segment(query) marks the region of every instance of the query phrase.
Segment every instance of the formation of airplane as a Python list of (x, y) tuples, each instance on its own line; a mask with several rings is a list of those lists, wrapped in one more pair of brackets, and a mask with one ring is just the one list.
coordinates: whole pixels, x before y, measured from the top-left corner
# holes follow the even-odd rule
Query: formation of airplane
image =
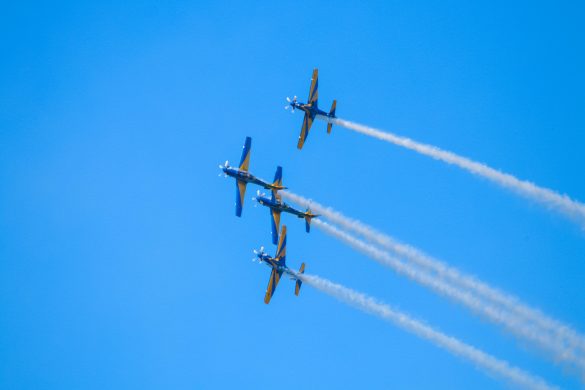
[(264, 252), (264, 248), (262, 246), (259, 251), (254, 251), (260, 263), (264, 263), (272, 268), (269, 281), (264, 298), (264, 302), (268, 305), (283, 274), (286, 273), (290, 276), (292, 280), (296, 280), (295, 287), (295, 296), (299, 295), (302, 282), (298, 275), (303, 275), (305, 268), (305, 263), (302, 263), (298, 273), (295, 272), (288, 268), (286, 264), (286, 246), (287, 236), (286, 225), (283, 225), (281, 234), (279, 239), (276, 253), (274, 257), (272, 257)]
[[(287, 97), (289, 104), (285, 108), (292, 107), (292, 113), (296, 109), (301, 109), (304, 113), (304, 118), (297, 146), (298, 149), (302, 149), (314, 120), (318, 115), (328, 119), (336, 118), (335, 114), (336, 108), (336, 101), (334, 99), (329, 113), (323, 111), (318, 108), (318, 70), (316, 67), (313, 72), (309, 95), (306, 103), (298, 102), (296, 95), (292, 100)], [(327, 125), (327, 133), (330, 134), (332, 129), (332, 123), (329, 121)]]
[(285, 189), (281, 184), (282, 167), (278, 166), (276, 172), (274, 183), (269, 183), (252, 175), (248, 170), (249, 168), (251, 149), (251, 137), (246, 137), (239, 166), (237, 168), (229, 166), (229, 162), (227, 160), (224, 165), (219, 166), (226, 176), (232, 177), (236, 179), (236, 216), (241, 217), (242, 209), (247, 184), (252, 183), (274, 191)]
[(310, 225), (312, 218), (318, 217), (320, 215), (313, 214), (309, 208), (304, 212), (296, 209), (282, 201), (280, 195), (273, 191), (271, 198), (267, 197), (258, 190), (255, 200), (260, 204), (269, 208), (271, 217), (271, 231), (273, 244), (276, 244), (278, 239), (280, 223), (280, 217), (282, 212), (289, 213), (298, 217), (299, 218), (305, 218), (306, 233), (310, 233)]
[[(239, 166), (235, 167), (230, 166), (227, 160), (224, 165), (218, 165), (225, 175), (234, 178), (236, 183), (236, 193), (235, 212), (236, 216), (241, 217), (247, 183), (255, 184), (271, 191), (272, 194), (270, 198), (258, 190), (255, 200), (260, 204), (269, 208), (271, 217), (271, 229), (272, 243), (278, 246), (274, 258), (264, 252), (263, 246), (259, 251), (254, 251), (260, 263), (264, 263), (272, 268), (264, 302), (269, 303), (283, 274), (288, 274), (292, 280), (295, 280), (295, 295), (299, 295), (302, 282), (302, 278), (305, 268), (304, 262), (297, 273), (286, 266), (286, 252), (287, 228), (285, 224), (279, 233), (281, 212), (289, 213), (305, 220), (306, 231), (310, 232), (311, 219), (320, 216), (313, 214), (309, 208), (304, 212), (296, 209), (282, 201), (278, 191), (286, 189), (282, 183), (282, 167), (278, 166), (272, 184), (253, 175), (249, 171), (251, 148), (251, 137), (246, 137)], [(336, 108), (336, 99), (332, 104), (331, 109), (328, 113), (319, 109), (318, 104), (318, 69), (314, 69), (307, 103), (298, 102), (296, 95), (292, 100), (287, 98), (289, 104), (286, 108), (292, 107), (292, 111), (299, 109), (304, 112), (304, 119), (297, 145), (297, 149), (302, 149), (314, 120), (319, 116), (324, 118), (328, 121), (326, 133), (330, 134), (332, 129), (332, 119), (336, 118), (335, 114)]]

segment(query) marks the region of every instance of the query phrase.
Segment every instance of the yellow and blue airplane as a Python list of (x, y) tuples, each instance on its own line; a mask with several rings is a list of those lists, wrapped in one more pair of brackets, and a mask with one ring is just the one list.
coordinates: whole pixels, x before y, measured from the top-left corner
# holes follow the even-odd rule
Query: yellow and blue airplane
[(331, 134), (332, 124), (329, 120), (335, 118), (336, 102), (334, 99), (329, 113), (323, 111), (318, 108), (318, 70), (316, 67), (313, 72), (309, 95), (307, 103), (298, 102), (296, 95), (291, 102), (291, 98), (286, 98), (290, 105), (285, 106), (285, 110), (292, 106), (292, 113), (296, 109), (301, 109), (304, 113), (304, 118), (297, 146), (301, 150), (308, 135), (311, 127), (315, 118), (318, 116), (324, 117), (328, 120), (327, 129), (327, 133)]
[[(240, 217), (241, 215), (247, 183), (255, 184), (274, 191), (286, 189), (275, 180), (272, 184), (256, 177), (248, 172), (251, 150), (251, 137), (246, 137), (240, 162), (239, 167), (231, 167), (227, 160), (224, 165), (218, 165), (225, 175), (236, 179), (236, 216)], [(282, 167), (277, 167), (276, 178), (281, 176)]]
[(295, 215), (299, 218), (305, 218), (306, 233), (310, 233), (310, 227), (311, 219), (320, 216), (316, 214), (313, 214), (309, 208), (304, 212), (298, 210), (283, 202), (280, 196), (274, 190), (272, 193), (272, 197), (268, 198), (258, 190), (255, 200), (260, 204), (269, 208), (271, 216), (271, 226), (272, 240), (273, 244), (277, 244), (279, 232), (281, 212), (289, 213)]
[(303, 274), (305, 269), (305, 263), (302, 263), (299, 272), (297, 273), (288, 268), (286, 264), (286, 242), (287, 238), (286, 225), (283, 225), (281, 234), (279, 240), (277, 250), (275, 257), (272, 257), (264, 252), (264, 248), (262, 246), (259, 251), (254, 250), (260, 263), (264, 263), (272, 268), (269, 281), (265, 295), (264, 301), (267, 305), (272, 297), (283, 273), (287, 273), (291, 278), (292, 280), (296, 280), (295, 287), (295, 295), (298, 296), (303, 281), (297, 276)]

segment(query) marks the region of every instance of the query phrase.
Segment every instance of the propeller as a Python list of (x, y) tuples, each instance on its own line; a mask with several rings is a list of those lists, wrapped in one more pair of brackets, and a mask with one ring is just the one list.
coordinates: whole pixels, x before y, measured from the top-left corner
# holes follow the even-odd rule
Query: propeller
[[(264, 195), (262, 194), (261, 194), (259, 190), (257, 190), (256, 195), (255, 197), (252, 197), (252, 200), (256, 202), (258, 202), (258, 198)], [(257, 203), (256, 204), (255, 202), (254, 207), (257, 207)]]
[[(219, 168), (223, 171), (224, 169), (229, 167), (229, 163), (226, 159), (225, 164), (226, 165), (221, 165), (220, 163)], [(218, 174), (218, 177), (221, 177), (222, 175), (223, 174), (225, 178), (226, 177), (228, 176), (225, 172), (223, 173), (222, 173)]]
[(297, 96), (294, 96), (292, 100), (291, 101), (290, 97), (286, 97), (286, 99), (289, 104), (285, 106), (285, 110), (287, 110), (292, 107), (291, 113), (294, 113), (295, 109), (295, 105), (297, 101)]
[(267, 196), (266, 195), (265, 193), (261, 193), (260, 190), (257, 190), (256, 195), (256, 197), (251, 198), (255, 201), (258, 201), (258, 198), (263, 197)]

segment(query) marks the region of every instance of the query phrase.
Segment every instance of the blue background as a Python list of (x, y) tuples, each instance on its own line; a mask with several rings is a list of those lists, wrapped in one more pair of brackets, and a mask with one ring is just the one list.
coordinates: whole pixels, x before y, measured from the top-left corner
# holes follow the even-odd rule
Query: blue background
[[(283, 279), (270, 305), (262, 303), (269, 269), (250, 262), (252, 249), (264, 244), (271, 253), (269, 214), (250, 200), (257, 188), (248, 188), (242, 219), (234, 217), (234, 181), (217, 177), (219, 162), (237, 163), (245, 136), (253, 136), (251, 172), (271, 180), (276, 163), (284, 166), (284, 183), (294, 191), (336, 208), (514, 294), (581, 330), (585, 330), (585, 232), (566, 218), (456, 168), (338, 127), (327, 137), (324, 123), (316, 122), (302, 152), (295, 147), (303, 116), (284, 112), (285, 96), (307, 97), (312, 67), (320, 67), (320, 104), (328, 110), (332, 98), (338, 99), (338, 116), (440, 146), (585, 201), (585, 116), (584, 8), (582, 2), (403, 2), (256, 2), (188, 2), (14, 3), (4, 4), (0, 20), (0, 383), (1, 389), (207, 388), (491, 388), (503, 386), (468, 363), (375, 317), (360, 312), (305, 286), (299, 298), (293, 296), (294, 283)], [(296, 269), (305, 260), (308, 271), (371, 294), (449, 333), (564, 387), (580, 386), (575, 375), (548, 360), (544, 355), (462, 308), (374, 263), (316, 229), (307, 236), (299, 219), (283, 216), (289, 228), (288, 262)]]

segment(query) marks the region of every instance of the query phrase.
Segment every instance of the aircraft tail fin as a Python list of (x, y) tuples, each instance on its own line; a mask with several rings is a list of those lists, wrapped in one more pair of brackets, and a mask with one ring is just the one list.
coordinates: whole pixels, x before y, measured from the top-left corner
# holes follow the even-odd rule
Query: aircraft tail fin
[[(302, 284), (302, 280), (298, 278), (297, 279), (295, 285), (295, 295), (298, 296), (300, 292), (300, 289)], [(304, 274), (305, 267), (305, 263), (302, 263), (302, 264), (299, 270), (298, 274)]]
[[(333, 100), (333, 101), (330, 112), (329, 113), (329, 118), (335, 118), (336, 106), (336, 100)], [(333, 125), (330, 121), (327, 125), (327, 133), (330, 134), (332, 129), (332, 125)]]

